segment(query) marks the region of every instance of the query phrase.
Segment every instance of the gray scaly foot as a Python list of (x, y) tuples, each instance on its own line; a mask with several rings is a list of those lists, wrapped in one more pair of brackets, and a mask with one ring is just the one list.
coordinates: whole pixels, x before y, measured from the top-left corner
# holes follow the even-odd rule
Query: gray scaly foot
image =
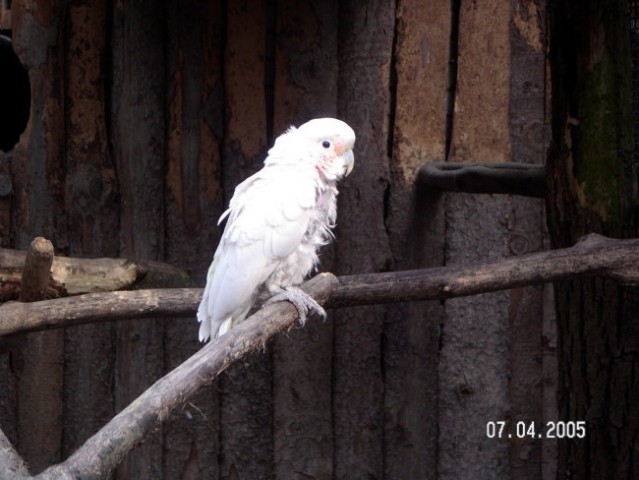
[(292, 286), (288, 286), (280, 289), (270, 298), (265, 303), (265, 305), (282, 301), (288, 301), (294, 305), (298, 312), (300, 325), (304, 326), (309, 311), (314, 312), (323, 318), (326, 318), (327, 314), (323, 307), (313, 298), (298, 287)]

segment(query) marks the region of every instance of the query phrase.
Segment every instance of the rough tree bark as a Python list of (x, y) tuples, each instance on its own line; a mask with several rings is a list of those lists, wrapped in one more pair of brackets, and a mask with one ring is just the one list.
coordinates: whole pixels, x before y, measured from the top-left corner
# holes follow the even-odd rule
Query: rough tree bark
[[(236, 185), (260, 169), (269, 143), (267, 132), (269, 117), (264, 85), (266, 77), (266, 64), (268, 52), (266, 42), (272, 5), (262, 0), (243, 0), (229, 3), (226, 9), (226, 38), (224, 56), (224, 77), (226, 122), (225, 141), (223, 146), (224, 164), (222, 179), (224, 191), (224, 205), (227, 206)], [(221, 477), (229, 476), (233, 472), (238, 478), (273, 479), (273, 442), (272, 367), (269, 350), (251, 353), (244, 361), (230, 367), (218, 382), (220, 417), (220, 453), (219, 467)]]
[[(63, 249), (68, 245), (64, 209), (64, 119), (63, 43), (64, 29), (61, 21), (63, 6), (57, 3), (41, 4), (37, 10), (22, 2), (16, 2), (12, 10), (12, 24), (14, 31), (14, 48), (29, 72), (32, 97), (30, 121), (14, 152), (11, 171), (15, 193), (12, 210), (13, 247), (25, 248), (35, 236), (44, 236)], [(19, 350), (11, 352), (10, 375), (15, 375), (17, 383), (13, 421), (17, 420), (18, 447), (33, 470), (37, 471), (58, 460), (61, 452), (63, 403), (62, 395), (64, 335), (62, 331), (31, 334), (24, 341)], [(7, 377), (3, 391), (10, 394), (13, 380)]]
[[(113, 161), (118, 174), (121, 202), (119, 235), (122, 256), (159, 260), (163, 260), (165, 227), (164, 219), (165, 127), (165, 11), (153, 0), (143, 0), (138, 2), (113, 2), (110, 51), (112, 67), (111, 104), (107, 106), (110, 112), (110, 127)], [(116, 358), (114, 368), (114, 406), (117, 411), (123, 408), (161, 374), (164, 368), (163, 347), (163, 322), (159, 320), (135, 325), (130, 322), (117, 325), (115, 335)], [(115, 478), (162, 478), (162, 438), (157, 436), (132, 453), (118, 469)]]
[[(356, 162), (360, 161), (356, 171), (341, 184), (338, 200), (339, 221), (336, 230), (337, 243), (335, 248), (338, 274), (387, 271), (392, 263), (388, 234), (385, 225), (389, 182), (389, 131), (391, 61), (393, 42), (395, 1), (381, 0), (365, 2), (347, 0), (340, 2), (338, 30), (338, 116), (351, 125), (357, 125)], [(333, 360), (337, 367), (333, 371), (334, 479), (365, 478), (383, 478), (383, 464), (384, 390), (382, 364), (382, 340), (385, 309), (377, 307), (361, 307), (338, 312), (334, 319)]]
[[(110, 153), (107, 131), (106, 79), (107, 35), (105, 24), (109, 14), (106, 0), (91, 2), (67, 1), (65, 16), (64, 68), (65, 106), (65, 210), (68, 216), (67, 226), (69, 238), (68, 254), (79, 257), (119, 256), (120, 200), (115, 166)], [(65, 330), (63, 455), (69, 455), (113, 415), (115, 411), (112, 395), (113, 363), (105, 360), (114, 357), (114, 324), (84, 326)], [(60, 280), (73, 286), (69, 278)], [(63, 258), (53, 262), (58, 265)]]
[[(326, 322), (309, 322), (305, 328), (298, 328), (275, 338), (272, 346), (273, 380), (274, 475), (276, 479), (309, 478), (332, 478), (334, 449), (331, 416), (332, 411), (333, 337), (333, 321), (330, 313)], [(313, 118), (324, 117), (335, 117), (337, 113), (337, 45), (338, 1), (294, 0), (277, 1), (277, 15), (275, 19), (273, 42), (274, 46), (273, 137), (279, 135), (291, 125), (299, 125)], [(321, 270), (332, 271), (333, 246), (321, 250)]]
[[(598, 232), (615, 237), (626, 237), (637, 235), (633, 211), (636, 200), (636, 179), (632, 164), (631, 72), (629, 51), (628, 2), (624, 0), (594, 0), (590, 1), (562, 0), (550, 3), (550, 57), (553, 83), (552, 120), (553, 147), (548, 158), (548, 217), (553, 247), (565, 246), (587, 232)], [(583, 439), (567, 439), (559, 443), (559, 478), (597, 479), (601, 478), (632, 479), (639, 469), (639, 412), (635, 403), (639, 395), (639, 332), (636, 313), (639, 302), (638, 284), (625, 285), (603, 278), (585, 278), (555, 284), (559, 342), (560, 385), (559, 400), (561, 420), (587, 420), (587, 437)]]
[[(223, 211), (222, 168), (221, 144), (223, 136), (224, 117), (218, 113), (223, 110), (222, 54), (224, 37), (223, 1), (194, 0), (187, 2), (165, 2), (167, 29), (166, 41), (167, 87), (167, 159), (165, 206), (165, 260), (186, 270), (192, 279), (189, 284), (195, 286), (204, 284), (203, 278), (221, 231), (216, 225), (217, 217), (215, 213)], [(219, 437), (210, 433), (219, 431), (219, 408), (216, 388), (203, 389), (186, 404), (172, 413), (163, 427), (163, 479), (220, 479), (218, 464)], [(164, 338), (164, 368), (173, 369), (201, 346), (197, 338), (198, 322), (183, 322), (170, 320), (165, 323)], [(173, 287), (186, 286), (176, 282)]]

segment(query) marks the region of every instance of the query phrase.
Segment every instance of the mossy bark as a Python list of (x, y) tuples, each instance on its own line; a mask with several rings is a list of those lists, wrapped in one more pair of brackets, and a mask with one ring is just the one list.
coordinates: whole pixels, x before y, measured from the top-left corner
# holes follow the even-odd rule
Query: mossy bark
[[(552, 96), (552, 147), (548, 159), (548, 220), (553, 247), (569, 246), (587, 232), (597, 232), (616, 237), (631, 237), (635, 231), (634, 208), (636, 200), (636, 179), (632, 163), (632, 121), (630, 43), (627, 0), (561, 0), (550, 4)], [(570, 421), (587, 420), (587, 435), (586, 439), (567, 439), (559, 442), (559, 478), (631, 478), (639, 465), (639, 416), (634, 404), (639, 396), (638, 358), (639, 331), (633, 311), (639, 298), (637, 286), (616, 284), (611, 280), (599, 278), (585, 278), (575, 281), (555, 283), (560, 356), (559, 420)]]

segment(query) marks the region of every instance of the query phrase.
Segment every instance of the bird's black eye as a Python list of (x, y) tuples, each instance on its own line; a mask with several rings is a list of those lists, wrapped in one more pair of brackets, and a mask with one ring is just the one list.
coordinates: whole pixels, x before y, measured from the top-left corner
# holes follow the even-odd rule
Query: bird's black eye
[(327, 140), (324, 140), (322, 143), (323, 148), (325, 148), (327, 149), (331, 147), (331, 142)]

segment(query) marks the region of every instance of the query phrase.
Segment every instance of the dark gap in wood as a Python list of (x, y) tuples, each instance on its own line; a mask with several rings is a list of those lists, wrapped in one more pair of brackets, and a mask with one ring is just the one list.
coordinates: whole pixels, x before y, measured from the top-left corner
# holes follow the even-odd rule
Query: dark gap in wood
[(266, 21), (265, 44), (264, 81), (264, 88), (266, 112), (266, 136), (268, 145), (273, 144), (274, 126), (275, 98), (276, 57), (277, 12), (277, 0), (267, 0), (266, 5)]
[(446, 123), (445, 136), (445, 159), (449, 158), (452, 141), (455, 103), (457, 83), (458, 61), (459, 49), (459, 26), (460, 18), (461, 0), (451, 0), (451, 26), (449, 50), (449, 62), (448, 77)]

